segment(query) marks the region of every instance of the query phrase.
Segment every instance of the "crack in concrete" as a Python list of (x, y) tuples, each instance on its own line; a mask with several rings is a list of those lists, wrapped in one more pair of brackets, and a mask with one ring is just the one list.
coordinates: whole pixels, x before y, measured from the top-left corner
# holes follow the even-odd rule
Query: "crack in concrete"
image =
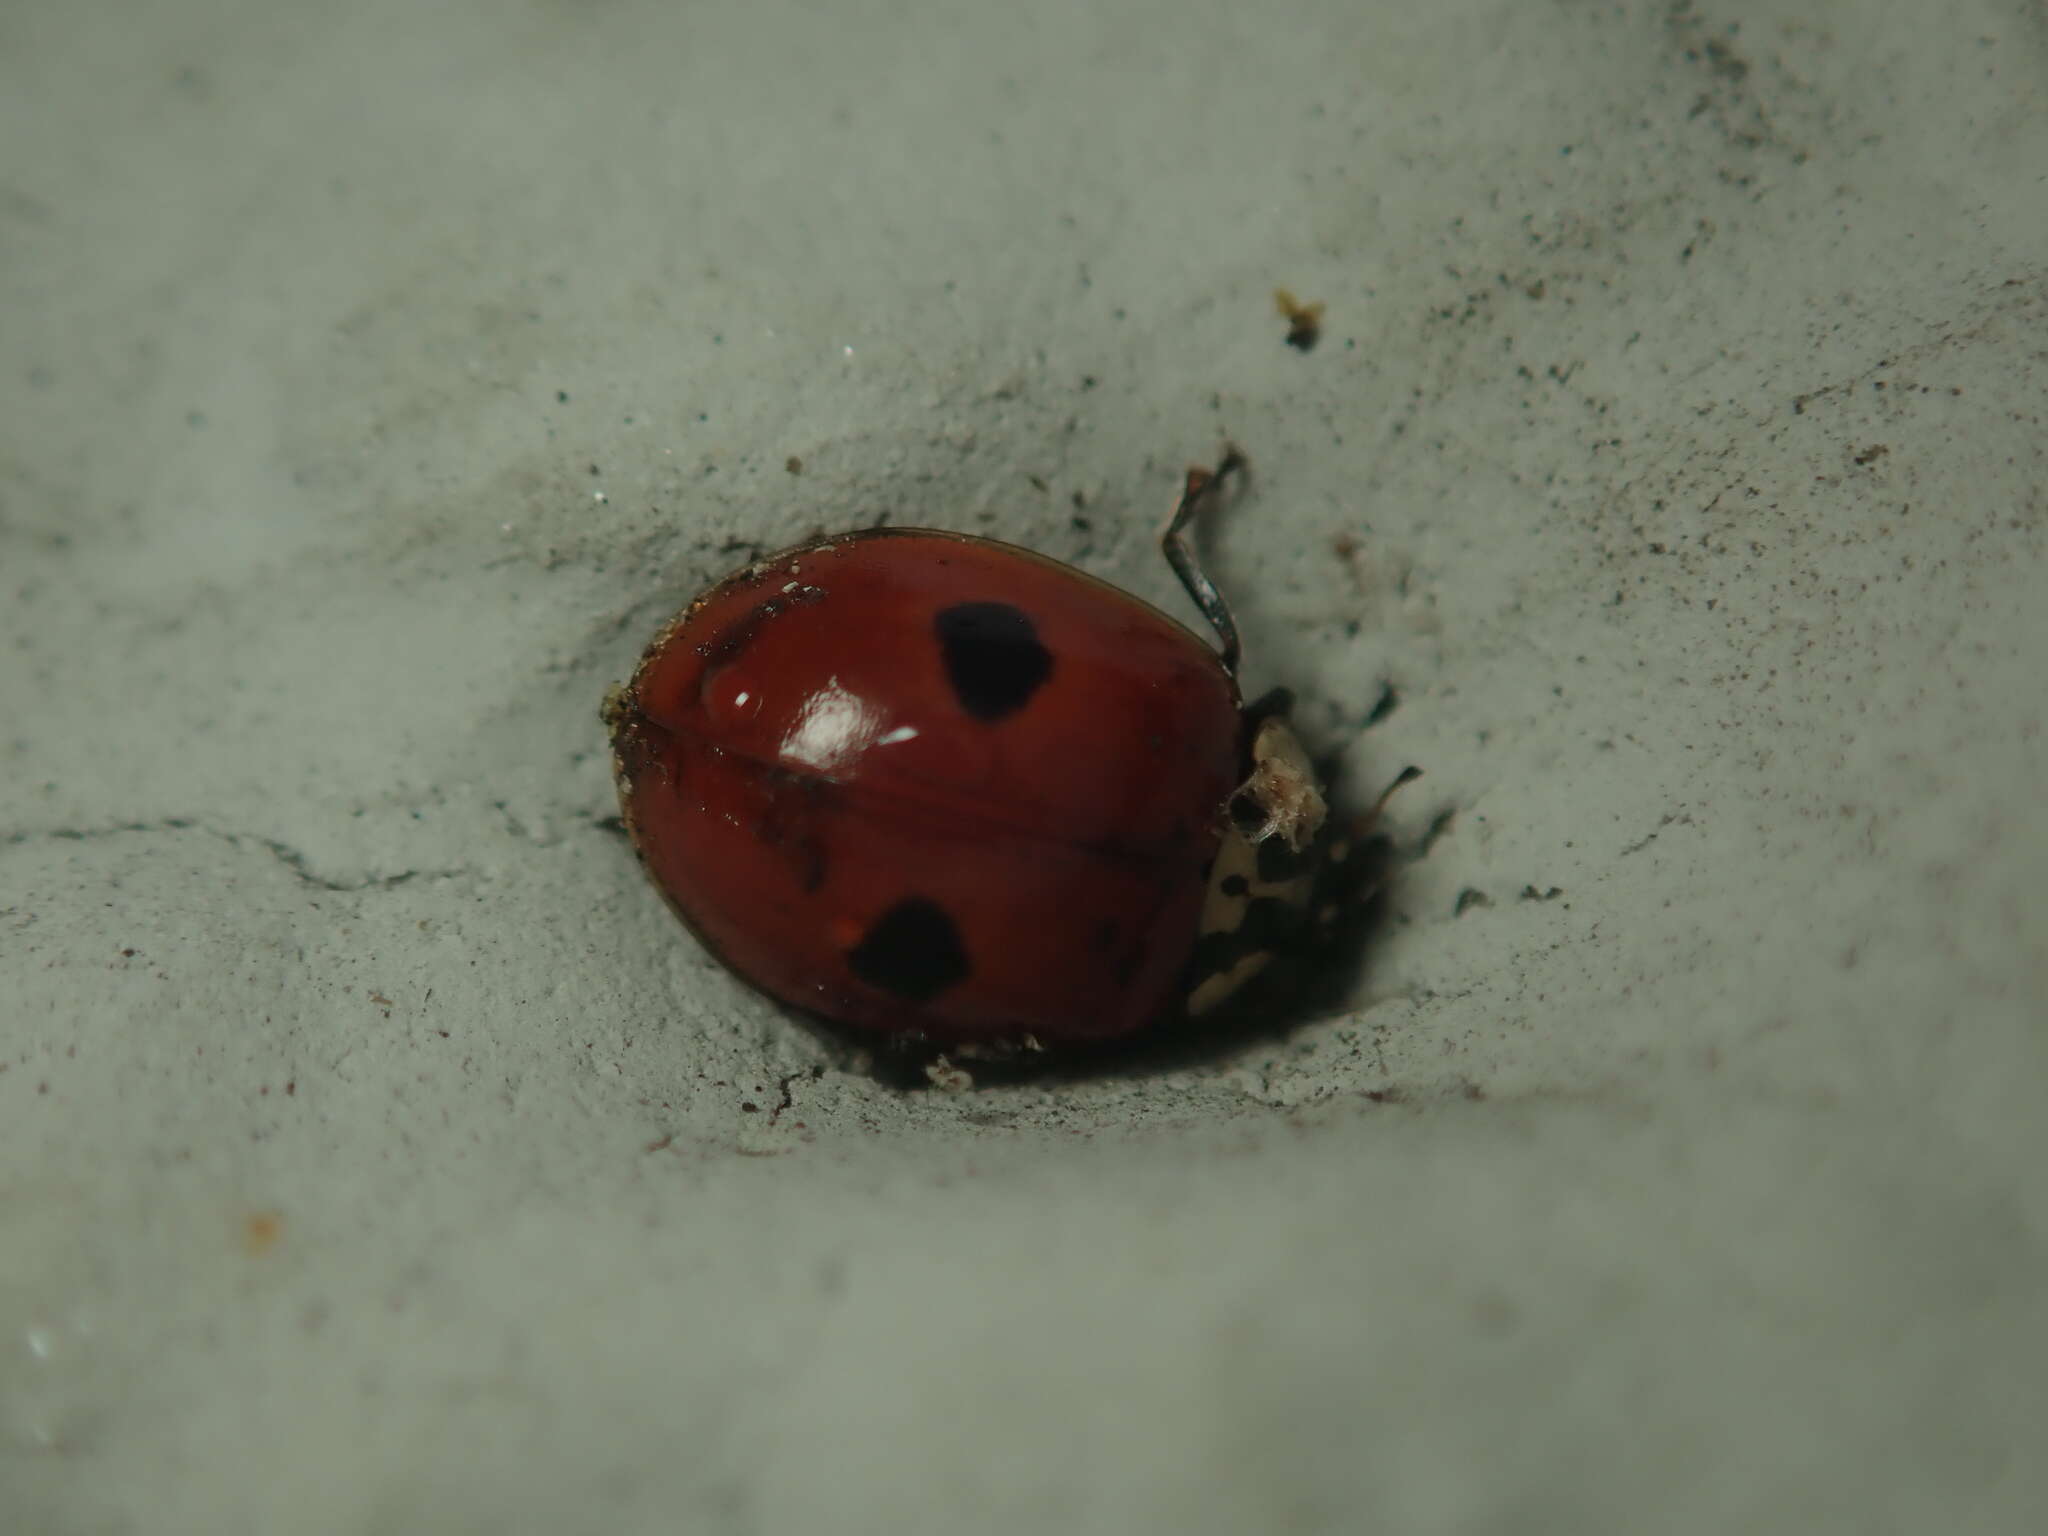
[(195, 830), (239, 849), (252, 845), (263, 849), (304, 884), (329, 892), (344, 893), (389, 889), (423, 879), (454, 879), (468, 876), (471, 872), (467, 867), (410, 869), (351, 882), (334, 879), (317, 873), (304, 853), (283, 841), (259, 835), (222, 830), (185, 817), (167, 817), (151, 822), (127, 822), (89, 828), (59, 828), (16, 830), (0, 840), (10, 846), (38, 840), (93, 841), (133, 834)]

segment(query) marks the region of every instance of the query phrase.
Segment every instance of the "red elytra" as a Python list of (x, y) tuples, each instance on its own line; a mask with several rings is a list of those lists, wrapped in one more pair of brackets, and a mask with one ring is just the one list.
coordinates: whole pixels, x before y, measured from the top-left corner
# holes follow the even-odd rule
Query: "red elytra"
[(952, 532), (877, 529), (825, 539), (757, 562), (698, 597), (652, 644), (631, 682), (606, 701), (625, 822), (652, 880), (713, 953), (753, 985), (797, 1007), (857, 1028), (951, 1043), (1079, 1041), (1125, 1035), (1172, 1011), (1181, 999), (1231, 795), (1245, 774), (1238, 688), (1223, 658), (1184, 627), (1138, 599), (1074, 569), (1014, 546)]

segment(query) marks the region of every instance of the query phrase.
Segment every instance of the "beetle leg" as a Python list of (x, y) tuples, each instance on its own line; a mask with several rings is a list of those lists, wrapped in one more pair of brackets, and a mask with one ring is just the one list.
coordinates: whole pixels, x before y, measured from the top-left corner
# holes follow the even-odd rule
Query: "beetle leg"
[(1158, 533), (1161, 548), (1174, 573), (1219, 639), (1219, 660), (1225, 671), (1235, 677), (1240, 654), (1239, 633), (1227, 602), (1203, 568), (1194, 549), (1189, 525), (1230, 474), (1248, 469), (1246, 458), (1233, 446), (1226, 446), (1225, 454), (1213, 471), (1199, 466), (1188, 468), (1181, 497)]

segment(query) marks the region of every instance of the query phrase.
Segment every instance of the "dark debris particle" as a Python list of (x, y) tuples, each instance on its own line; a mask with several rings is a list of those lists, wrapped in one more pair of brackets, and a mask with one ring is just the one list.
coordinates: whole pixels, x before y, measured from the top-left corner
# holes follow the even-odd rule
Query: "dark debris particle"
[(1448, 834), (1454, 825), (1456, 816), (1455, 808), (1448, 808), (1435, 815), (1424, 833), (1417, 851), (1417, 857), (1426, 857), (1440, 839)]
[(1288, 321), (1289, 327), (1285, 340), (1287, 345), (1305, 353), (1311, 351), (1320, 339), (1322, 318), (1326, 307), (1321, 301), (1301, 302), (1286, 288), (1275, 288), (1274, 293), (1275, 304), (1282, 316)]

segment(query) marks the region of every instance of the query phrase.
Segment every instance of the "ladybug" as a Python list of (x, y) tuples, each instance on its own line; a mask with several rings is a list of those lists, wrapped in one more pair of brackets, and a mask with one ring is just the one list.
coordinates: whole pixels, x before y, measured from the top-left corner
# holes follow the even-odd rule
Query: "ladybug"
[(1189, 522), (1243, 460), (1233, 449), (1213, 472), (1195, 467), (1159, 537), (1170, 564), (1218, 636), (1214, 647), (1140, 599), (1057, 561), (996, 540), (930, 529), (873, 528), (819, 539), (750, 564), (699, 595), (654, 639), (631, 680), (604, 701), (624, 825), (652, 881), (712, 954), (765, 994), (867, 1034), (982, 1051), (1106, 1040), (1216, 1008), (1311, 928), (1318, 870), (1334, 852), (1322, 787), (1287, 719), (1284, 691), (1245, 709), (1236, 683), (1238, 637), (1226, 604), (1191, 554)]

